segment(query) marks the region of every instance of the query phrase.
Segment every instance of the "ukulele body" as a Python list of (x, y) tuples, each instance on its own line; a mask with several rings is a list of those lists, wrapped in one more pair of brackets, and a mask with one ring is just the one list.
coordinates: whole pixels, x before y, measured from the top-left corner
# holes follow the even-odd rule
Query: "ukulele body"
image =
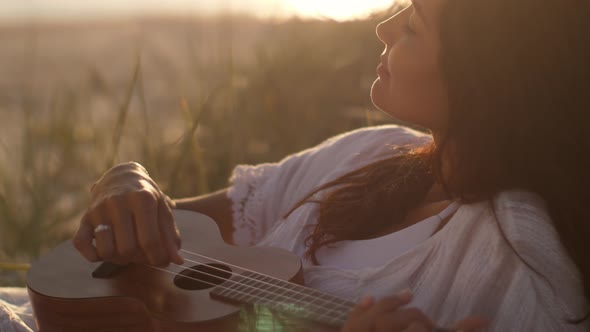
[[(228, 245), (222, 240), (217, 224), (206, 216), (191, 211), (174, 210), (173, 214), (183, 239), (184, 267), (172, 264), (164, 270), (142, 265), (129, 265), (108, 278), (93, 278), (92, 273), (103, 263), (92, 263), (85, 260), (75, 249), (70, 241), (65, 242), (41, 257), (31, 268), (27, 275), (27, 287), (40, 332), (127, 332), (242, 331), (336, 331), (334, 327), (293, 318), (257, 305), (240, 305), (212, 298), (210, 293), (214, 286), (230, 282), (235, 275), (224, 274), (222, 270), (218, 276), (208, 277), (212, 270), (208, 264), (214, 264), (215, 271), (223, 268), (237, 274), (244, 272), (242, 268), (303, 285), (302, 267), (299, 257), (283, 249), (260, 247), (239, 247)], [(206, 284), (199, 282), (186, 285), (187, 277), (179, 281), (178, 273), (193, 273), (186, 268), (204, 269)], [(219, 261), (210, 260), (202, 257), (208, 257)]]

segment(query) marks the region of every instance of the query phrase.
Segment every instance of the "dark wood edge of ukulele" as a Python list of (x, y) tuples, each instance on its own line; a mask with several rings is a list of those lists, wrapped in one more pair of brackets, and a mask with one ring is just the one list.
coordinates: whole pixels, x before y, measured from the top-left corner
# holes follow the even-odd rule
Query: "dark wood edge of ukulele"
[[(281, 331), (286, 332), (313, 331), (336, 332), (338, 328), (310, 323), (266, 312), (262, 315), (253, 308), (248, 307), (232, 316), (210, 322), (195, 324), (187, 324), (162, 321), (155, 319), (148, 314), (144, 305), (140, 302), (131, 298), (117, 297), (89, 301), (81, 299), (76, 301), (58, 299), (45, 296), (28, 289), (30, 298), (36, 315), (37, 325), (42, 327), (38, 332), (178, 332), (225, 331), (230, 332), (238, 331), (242, 332), (251, 331)], [(51, 316), (42, 314), (44, 312), (52, 312)], [(79, 304), (83, 301), (84, 305)]]

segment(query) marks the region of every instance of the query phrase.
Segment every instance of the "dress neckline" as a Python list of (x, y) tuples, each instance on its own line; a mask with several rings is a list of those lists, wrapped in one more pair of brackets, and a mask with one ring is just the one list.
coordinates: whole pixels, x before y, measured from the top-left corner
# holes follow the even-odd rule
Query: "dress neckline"
[(332, 266), (345, 269), (352, 269), (375, 268), (385, 265), (393, 259), (402, 255), (421, 246), (437, 237), (451, 222), (451, 220), (438, 232), (434, 233), (441, 221), (448, 217), (459, 209), (461, 203), (454, 201), (442, 211), (417, 223), (395, 232), (390, 233), (380, 237), (363, 240), (349, 240), (339, 241), (327, 247), (320, 248), (317, 253), (317, 257), (323, 266)]
[(458, 201), (452, 201), (447, 207), (437, 214), (433, 215), (400, 230), (388, 233), (381, 236), (376, 237), (368, 239), (354, 240), (345, 240), (340, 242), (365, 242), (396, 237), (400, 234), (407, 233), (420, 228), (426, 228), (425, 225), (431, 226), (436, 223), (435, 229), (428, 235), (430, 236), (434, 235), (434, 231), (436, 229), (437, 229), (441, 222), (451, 215), (457, 211), (460, 204)]

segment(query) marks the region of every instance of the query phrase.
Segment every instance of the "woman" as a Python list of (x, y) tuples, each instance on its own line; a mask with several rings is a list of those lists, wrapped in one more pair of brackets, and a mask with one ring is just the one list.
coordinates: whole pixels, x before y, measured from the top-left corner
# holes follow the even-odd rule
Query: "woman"
[(398, 126), (367, 128), (335, 137), (314, 148), (288, 157), (279, 163), (236, 167), (229, 189), (199, 197), (170, 201), (140, 165), (131, 162), (111, 169), (92, 187), (93, 203), (82, 220), (73, 243), (87, 259), (155, 264), (183, 263), (178, 251), (180, 245), (170, 208), (193, 210), (211, 216), (218, 224), (226, 241), (242, 245), (271, 245), (291, 250), (303, 259), (306, 285), (357, 300), (368, 294), (351, 313), (344, 330), (431, 330), (435, 325), (496, 331), (589, 331), (590, 261), (584, 254), (590, 250), (590, 211), (584, 206), (590, 184), (589, 163), (590, 139), (586, 133), (586, 113), (590, 108), (590, 3), (568, 0), (415, 0), (412, 5), (379, 25), (376, 33), (385, 46), (371, 94), (375, 106), (398, 119), (428, 128), (431, 136)]

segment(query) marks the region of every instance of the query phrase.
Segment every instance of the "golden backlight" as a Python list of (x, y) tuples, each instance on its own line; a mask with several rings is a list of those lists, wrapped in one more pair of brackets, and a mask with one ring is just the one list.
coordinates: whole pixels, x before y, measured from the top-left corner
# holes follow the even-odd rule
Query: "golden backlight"
[(52, 20), (71, 19), (100, 18), (154, 15), (159, 16), (171, 14), (196, 15), (208, 15), (222, 13), (245, 13), (263, 18), (274, 17), (290, 17), (294, 15), (306, 18), (320, 18), (333, 19), (339, 21), (364, 17), (373, 12), (379, 11), (389, 7), (399, 0), (213, 0), (169, 0), (165, 1), (151, 0), (106, 0), (96, 1), (74, 0), (9, 0), (1, 6), (0, 21), (36, 19), (48, 19)]
[(373, 12), (387, 8), (393, 4), (394, 0), (282, 0), (287, 3), (288, 8), (296, 14), (306, 17), (325, 18), (337, 20), (346, 20), (364, 17)]

